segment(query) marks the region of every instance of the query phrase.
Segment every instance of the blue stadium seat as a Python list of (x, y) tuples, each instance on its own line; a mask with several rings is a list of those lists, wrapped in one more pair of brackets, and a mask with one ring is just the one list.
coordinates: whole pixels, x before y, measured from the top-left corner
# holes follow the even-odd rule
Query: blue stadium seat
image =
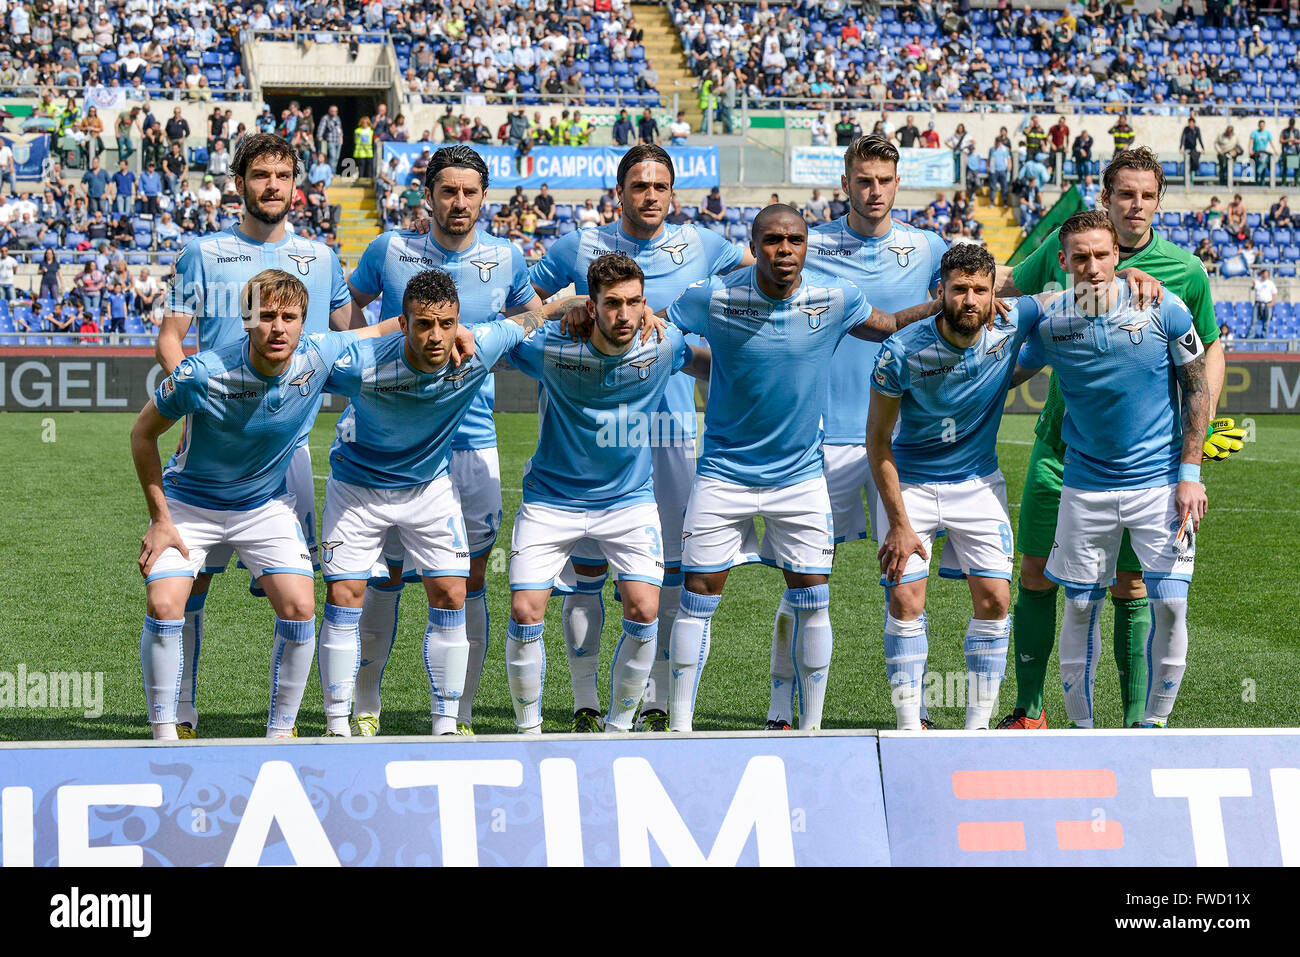
[(1189, 231), (1183, 227), (1173, 228), (1170, 234), (1169, 240), (1181, 246), (1187, 247), (1191, 245), (1191, 241)]
[(1179, 213), (1169, 211), (1160, 214), (1161, 220), (1160, 225), (1167, 227), (1176, 227), (1181, 225), (1181, 217)]

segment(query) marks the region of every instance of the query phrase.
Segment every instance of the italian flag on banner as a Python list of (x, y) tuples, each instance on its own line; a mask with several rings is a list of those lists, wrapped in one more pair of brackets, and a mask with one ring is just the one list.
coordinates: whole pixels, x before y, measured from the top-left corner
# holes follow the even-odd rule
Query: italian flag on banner
[(1015, 267), (1032, 253), (1059, 227), (1071, 216), (1088, 208), (1077, 186), (1071, 186), (1068, 190), (1064, 191), (1059, 199), (1034, 228), (1020, 243), (1006, 264)]

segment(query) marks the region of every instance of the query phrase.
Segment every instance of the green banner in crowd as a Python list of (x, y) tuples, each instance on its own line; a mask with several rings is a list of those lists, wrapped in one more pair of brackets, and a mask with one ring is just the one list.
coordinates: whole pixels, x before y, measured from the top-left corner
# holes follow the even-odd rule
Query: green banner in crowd
[(1006, 265), (1015, 267), (1038, 248), (1048, 237), (1072, 215), (1088, 208), (1076, 184), (1063, 192), (1059, 199), (1034, 228), (1017, 247)]

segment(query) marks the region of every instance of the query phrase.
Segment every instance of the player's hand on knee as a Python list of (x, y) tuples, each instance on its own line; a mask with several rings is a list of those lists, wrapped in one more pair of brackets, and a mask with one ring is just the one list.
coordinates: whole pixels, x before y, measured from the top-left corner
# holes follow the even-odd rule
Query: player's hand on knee
[(1143, 309), (1154, 304), (1158, 304), (1163, 300), (1164, 288), (1161, 281), (1134, 266), (1117, 271), (1116, 275), (1128, 283), (1131, 294), (1139, 309)]
[(567, 335), (575, 341), (586, 341), (590, 339), (593, 322), (585, 303), (568, 308), (561, 317), (559, 330), (561, 335)]
[(659, 316), (646, 303), (644, 311), (640, 341), (642, 345), (650, 339), (651, 334), (655, 335), (658, 341), (662, 341), (667, 322)]
[(142, 540), (142, 548), (138, 563), (142, 576), (147, 577), (157, 559), (170, 547), (176, 548), (184, 558), (189, 559), (188, 550), (178, 531), (170, 521), (158, 521), (151, 524)]
[(454, 365), (458, 366), (463, 362), (473, 357), (477, 348), (472, 330), (468, 326), (461, 325), (457, 328), (454, 347), (452, 351), (452, 360)]
[(1208, 508), (1208, 499), (1204, 485), (1198, 481), (1180, 481), (1176, 487), (1175, 496), (1175, 504), (1179, 515), (1184, 516), (1193, 531), (1199, 531), (1199, 525)]
[(882, 574), (888, 584), (897, 584), (903, 576), (908, 561), (913, 552), (928, 562), (928, 552), (919, 538), (908, 525), (892, 525), (878, 552)]

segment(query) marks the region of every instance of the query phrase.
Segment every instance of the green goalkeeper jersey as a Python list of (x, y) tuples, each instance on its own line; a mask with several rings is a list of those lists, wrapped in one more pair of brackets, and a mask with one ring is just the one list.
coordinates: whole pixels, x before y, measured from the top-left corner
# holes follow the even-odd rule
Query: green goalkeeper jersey
[[(1153, 229), (1151, 240), (1141, 250), (1120, 259), (1120, 268), (1136, 267), (1159, 280), (1185, 303), (1191, 312), (1195, 328), (1203, 343), (1208, 345), (1220, 337), (1207, 275), (1202, 262), (1185, 249), (1160, 237)], [(1065, 289), (1070, 281), (1057, 262), (1060, 245), (1058, 228), (1031, 255), (1013, 269), (1013, 281), (1022, 294), (1036, 294), (1051, 288)], [(1045, 404), (1035, 428), (1036, 435), (1063, 455), (1065, 449), (1060, 435), (1065, 408), (1057, 376), (1053, 370)]]

